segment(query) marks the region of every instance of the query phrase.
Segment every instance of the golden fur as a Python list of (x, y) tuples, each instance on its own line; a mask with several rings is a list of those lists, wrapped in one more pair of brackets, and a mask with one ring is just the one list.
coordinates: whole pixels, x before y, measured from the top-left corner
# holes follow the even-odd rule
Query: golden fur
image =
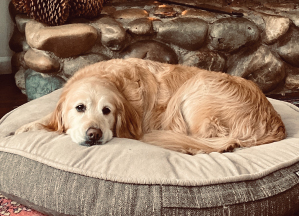
[[(252, 82), (239, 77), (231, 76), (225, 73), (208, 71), (194, 67), (190, 67), (179, 65), (173, 65), (138, 59), (116, 59), (102, 62), (88, 66), (80, 70), (66, 83), (56, 108), (53, 113), (40, 120), (21, 127), (16, 133), (32, 130), (38, 130), (43, 128), (69, 134), (75, 142), (82, 144), (86, 141), (86, 131), (90, 128), (101, 129), (100, 140), (91, 144), (103, 144), (115, 137), (136, 139), (165, 148), (189, 154), (206, 153), (215, 151), (220, 152), (231, 150), (236, 147), (248, 147), (278, 141), (286, 137), (285, 127), (279, 115), (258, 87)], [(84, 112), (76, 110), (80, 104), (86, 106)]]

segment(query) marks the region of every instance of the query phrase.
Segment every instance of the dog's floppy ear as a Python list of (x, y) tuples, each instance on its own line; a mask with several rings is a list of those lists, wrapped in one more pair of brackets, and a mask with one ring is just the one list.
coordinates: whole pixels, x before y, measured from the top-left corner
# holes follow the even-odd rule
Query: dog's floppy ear
[(59, 132), (60, 133), (62, 133), (66, 131), (65, 124), (63, 120), (63, 103), (64, 99), (61, 97), (58, 102), (56, 107), (54, 111), (51, 115), (49, 120), (47, 124), (43, 125), (46, 129)]
[(115, 135), (116, 137), (125, 138), (137, 139), (137, 140), (142, 138), (142, 130), (141, 119), (137, 112), (134, 108), (129, 102), (124, 99), (118, 102), (117, 106), (118, 110), (116, 114), (116, 122)]

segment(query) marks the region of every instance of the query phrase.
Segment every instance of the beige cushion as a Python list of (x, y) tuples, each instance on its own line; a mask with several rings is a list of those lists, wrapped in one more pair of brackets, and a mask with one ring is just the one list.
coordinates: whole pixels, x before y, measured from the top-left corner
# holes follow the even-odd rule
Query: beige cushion
[(249, 148), (238, 149), (234, 152), (224, 153), (198, 154), (196, 157), (164, 149), (134, 140), (116, 138), (104, 145), (88, 147), (79, 145), (71, 141), (70, 137), (64, 134), (60, 135), (54, 132), (41, 131), (12, 135), (15, 130), (22, 125), (42, 117), (53, 110), (61, 90), (58, 90), (46, 96), (23, 105), (5, 116), (0, 122), (0, 151), (22, 156), (58, 169), (86, 176), (126, 183), (147, 184), (164, 184), (194, 186), (257, 179), (283, 167), (289, 166), (299, 161), (299, 109), (291, 104), (275, 100), (269, 99), (281, 116), (285, 124), (288, 135), (286, 139), (278, 142)]

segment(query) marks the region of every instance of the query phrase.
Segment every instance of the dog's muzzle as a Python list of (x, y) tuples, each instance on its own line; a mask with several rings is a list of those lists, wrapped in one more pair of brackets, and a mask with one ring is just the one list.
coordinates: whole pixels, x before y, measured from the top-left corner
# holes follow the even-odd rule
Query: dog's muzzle
[(86, 132), (86, 140), (84, 144), (88, 146), (91, 146), (99, 144), (103, 143), (101, 141), (101, 139), (103, 134), (101, 129), (96, 128), (92, 127), (90, 127)]

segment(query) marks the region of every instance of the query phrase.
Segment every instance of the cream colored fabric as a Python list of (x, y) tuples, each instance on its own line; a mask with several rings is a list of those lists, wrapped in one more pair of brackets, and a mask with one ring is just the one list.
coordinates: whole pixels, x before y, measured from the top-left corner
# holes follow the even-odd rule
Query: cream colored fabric
[(54, 132), (41, 131), (37, 132), (30, 132), (17, 135), (11, 135), (19, 126), (37, 119), (47, 114), (53, 110), (62, 90), (58, 90), (50, 94), (30, 102), (20, 107), (3, 117), (0, 123), (0, 151), (17, 154), (62, 170), (92, 177), (127, 183), (150, 184), (191, 185), (201, 185), (257, 179), (274, 171), (293, 164), (299, 161), (299, 109), (288, 103), (269, 99), (281, 116), (286, 126), (288, 137), (282, 141), (255, 147), (240, 149), (230, 153), (223, 153), (199, 154), (195, 156), (187, 155), (153, 146), (134, 140), (115, 138), (106, 145), (87, 147), (73, 143), (68, 135), (60, 135)]

